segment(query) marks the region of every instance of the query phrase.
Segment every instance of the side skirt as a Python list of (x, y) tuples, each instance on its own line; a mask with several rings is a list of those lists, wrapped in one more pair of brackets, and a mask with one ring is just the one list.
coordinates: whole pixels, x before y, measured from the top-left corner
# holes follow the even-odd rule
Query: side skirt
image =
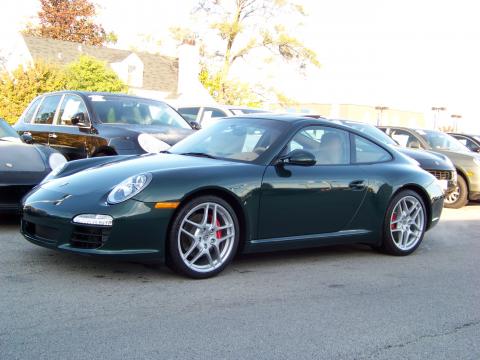
[(363, 243), (374, 244), (378, 242), (378, 235), (369, 230), (361, 229), (356, 229), (352, 230), (344, 230), (336, 232), (328, 233), (286, 237), (265, 239), (259, 239), (251, 240), (244, 250), (244, 253), (270, 251), (314, 247), (336, 245), (358, 243)]

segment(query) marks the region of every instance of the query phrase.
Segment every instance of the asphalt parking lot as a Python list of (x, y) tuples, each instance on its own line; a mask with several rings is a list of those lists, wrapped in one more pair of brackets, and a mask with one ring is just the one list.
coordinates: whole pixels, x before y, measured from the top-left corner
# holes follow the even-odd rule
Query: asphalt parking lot
[(182, 278), (162, 267), (85, 258), (51, 251), (27, 243), (18, 233), (17, 219), (3, 217), (0, 221), (0, 359), (184, 359), (188, 358), (207, 359), (244, 358), (253, 359), (480, 359), (480, 238), (480, 204), (475, 204), (460, 210), (445, 210), (441, 224), (427, 234), (422, 246), (412, 256), (401, 258), (381, 255), (363, 246), (347, 246), (242, 256), (217, 278), (199, 281)]

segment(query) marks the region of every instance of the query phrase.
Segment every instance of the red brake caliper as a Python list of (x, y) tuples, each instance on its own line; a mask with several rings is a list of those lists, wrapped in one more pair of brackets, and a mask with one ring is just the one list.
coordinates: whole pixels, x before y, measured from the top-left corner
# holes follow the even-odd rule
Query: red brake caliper
[[(216, 234), (217, 239), (220, 239), (222, 235), (222, 230), (218, 230), (217, 229)], [(216, 226), (219, 227), (221, 226), (220, 222), (217, 218), (216, 222)]]
[[(395, 212), (394, 214), (392, 214), (391, 222), (392, 220), (392, 222), (397, 220), (397, 215)], [(391, 224), (391, 229), (393, 230), (397, 228), (397, 223), (393, 224)]]

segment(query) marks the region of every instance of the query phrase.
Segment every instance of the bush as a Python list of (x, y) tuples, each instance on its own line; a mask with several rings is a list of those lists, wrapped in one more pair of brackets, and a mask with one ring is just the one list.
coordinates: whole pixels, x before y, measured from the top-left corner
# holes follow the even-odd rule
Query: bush
[(77, 90), (107, 92), (125, 92), (129, 89), (118, 77), (114, 71), (104, 62), (88, 56), (81, 56), (78, 60), (71, 63), (64, 67), (54, 64), (47, 63), (43, 61), (37, 61), (32, 65), (26, 67), (20, 66), (11, 74), (5, 72), (0, 75), (0, 118), (4, 118), (11, 124), (15, 123), (29, 103), (37, 96), (43, 93), (61, 90)]
[(62, 68), (55, 65), (46, 63), (42, 61), (39, 61), (34, 64), (25, 68), (21, 65), (11, 74), (5, 72), (0, 75), (0, 117), (4, 118), (10, 123), (15, 123), (29, 103), (37, 96), (42, 93), (60, 90), (65, 88), (67, 83), (65, 74)]

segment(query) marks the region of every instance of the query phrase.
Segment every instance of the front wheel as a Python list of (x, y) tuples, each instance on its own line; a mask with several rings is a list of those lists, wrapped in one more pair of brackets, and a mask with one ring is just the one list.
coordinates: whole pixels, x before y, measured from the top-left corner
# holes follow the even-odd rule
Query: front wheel
[(407, 255), (415, 251), (420, 244), (424, 236), (426, 230), (427, 220), (425, 205), (422, 199), (416, 192), (409, 190), (405, 190), (396, 195), (392, 200), (387, 210), (385, 221), (383, 242), (381, 248), (385, 252), (394, 255)]
[(167, 264), (174, 270), (190, 277), (198, 279), (211, 277), (222, 271), (231, 261), (237, 250), (239, 241), (239, 222), (234, 210), (227, 202), (217, 196), (202, 196), (187, 203), (178, 213), (173, 221), (168, 241), (168, 259)]
[(446, 197), (444, 201), (445, 207), (450, 208), (458, 209), (464, 207), (468, 202), (468, 187), (466, 182), (464, 178), (459, 175), (457, 181), (457, 186), (453, 192)]

